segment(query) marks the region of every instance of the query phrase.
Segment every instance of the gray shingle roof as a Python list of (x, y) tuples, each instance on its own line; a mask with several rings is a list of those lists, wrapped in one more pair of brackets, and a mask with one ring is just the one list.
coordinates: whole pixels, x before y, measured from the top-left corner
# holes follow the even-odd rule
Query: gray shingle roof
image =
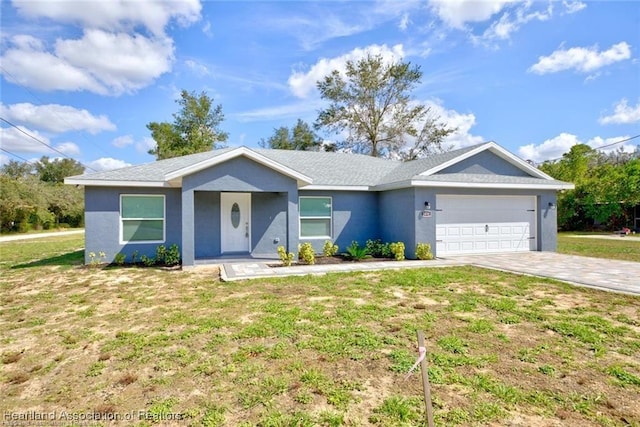
[[(373, 187), (379, 185), (392, 185), (396, 183), (405, 183), (410, 180), (414, 181), (492, 183), (530, 184), (530, 183), (554, 185), (565, 183), (532, 177), (519, 177), (472, 174), (436, 174), (424, 177), (419, 174), (452, 160), (490, 142), (430, 156), (409, 162), (397, 161), (356, 154), (263, 149), (249, 149), (254, 152), (310, 178), (313, 186), (362, 186)], [(167, 174), (178, 173), (183, 169), (211, 159), (234, 150), (235, 148), (222, 149), (174, 158), (108, 171), (92, 173), (68, 178), (74, 184), (86, 182), (95, 185), (96, 181), (108, 186), (110, 181), (129, 182), (136, 182), (143, 186), (145, 182), (165, 182)]]

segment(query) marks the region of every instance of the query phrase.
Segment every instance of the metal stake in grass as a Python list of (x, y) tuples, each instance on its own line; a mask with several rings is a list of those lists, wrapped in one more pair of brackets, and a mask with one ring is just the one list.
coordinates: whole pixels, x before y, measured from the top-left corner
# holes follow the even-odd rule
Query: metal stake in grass
[(430, 385), (428, 375), (428, 370), (426, 354), (426, 348), (424, 339), (424, 335), (423, 331), (419, 330), (417, 331), (418, 345), (420, 350), (424, 352), (424, 356), (420, 362), (420, 365), (422, 377), (424, 394), (424, 399), (425, 403), (428, 427), (435, 427), (434, 421), (433, 410), (431, 396)]

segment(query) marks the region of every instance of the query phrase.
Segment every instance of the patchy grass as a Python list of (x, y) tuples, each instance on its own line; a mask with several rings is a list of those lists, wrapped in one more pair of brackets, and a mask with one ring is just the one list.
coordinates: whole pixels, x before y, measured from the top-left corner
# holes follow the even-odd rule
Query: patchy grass
[(587, 256), (601, 258), (631, 261), (640, 262), (640, 241), (636, 239), (626, 238), (607, 239), (595, 238), (584, 238), (574, 237), (577, 235), (600, 235), (603, 233), (566, 232), (558, 233), (558, 252), (573, 255)]
[[(83, 244), (79, 236), (59, 237), (52, 241), (1, 243), (0, 372), (0, 412), (51, 411), (136, 415), (122, 424), (147, 426), (173, 419), (175, 425), (354, 426), (360, 425), (401, 426), (425, 425), (419, 372), (404, 380), (417, 355), (415, 331), (424, 330), (437, 425), (522, 425), (639, 426), (640, 414), (637, 399), (640, 390), (640, 298), (574, 287), (554, 281), (474, 268), (450, 268), (341, 274), (221, 283), (215, 271), (197, 270), (189, 272), (134, 268), (85, 268), (71, 255)], [(42, 262), (56, 257), (56, 263)]]

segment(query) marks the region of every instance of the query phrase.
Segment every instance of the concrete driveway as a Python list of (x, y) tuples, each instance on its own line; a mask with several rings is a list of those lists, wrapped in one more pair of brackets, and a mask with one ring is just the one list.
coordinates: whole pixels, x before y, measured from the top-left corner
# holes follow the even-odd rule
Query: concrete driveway
[(447, 259), (463, 263), (512, 272), (552, 278), (580, 285), (600, 289), (640, 295), (640, 263), (569, 255), (550, 252), (527, 252), (525, 253), (495, 254), (451, 257)]

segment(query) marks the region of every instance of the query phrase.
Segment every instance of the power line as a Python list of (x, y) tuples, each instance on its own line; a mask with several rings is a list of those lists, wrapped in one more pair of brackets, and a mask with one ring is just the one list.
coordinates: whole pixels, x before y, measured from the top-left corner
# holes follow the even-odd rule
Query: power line
[[(600, 150), (606, 148), (626, 142), (630, 141), (637, 138), (640, 138), (640, 134), (634, 136), (623, 139), (622, 140), (611, 143), (598, 147), (589, 147), (595, 150)], [(546, 160), (543, 162), (554, 162), (563, 158), (563, 156), (560, 156), (562, 157), (551, 159)]]
[[(15, 76), (0, 65), (0, 69), (4, 73), (13, 78), (13, 83), (18, 85), (33, 97), (39, 102), (41, 106), (45, 104), (45, 102), (28, 88), (19, 82)], [(52, 109), (51, 112), (61, 120), (71, 127), (73, 130), (73, 125), (67, 120), (63, 117), (59, 115), (56, 111)], [(103, 147), (97, 144), (90, 140), (91, 143), (105, 154), (110, 155), (110, 153), (106, 151)]]
[(96, 170), (90, 167), (71, 157), (59, 150), (55, 148), (25, 131), (13, 123), (9, 121), (2, 117), (0, 117), (0, 120), (15, 128), (15, 129), (32, 139), (52, 150), (71, 160), (77, 161), (79, 163), (85, 168), (96, 172)]
[(12, 156), (22, 160), (28, 163), (32, 163), (32, 162), (24, 158), (1, 147), (0, 146), (0, 150)]

